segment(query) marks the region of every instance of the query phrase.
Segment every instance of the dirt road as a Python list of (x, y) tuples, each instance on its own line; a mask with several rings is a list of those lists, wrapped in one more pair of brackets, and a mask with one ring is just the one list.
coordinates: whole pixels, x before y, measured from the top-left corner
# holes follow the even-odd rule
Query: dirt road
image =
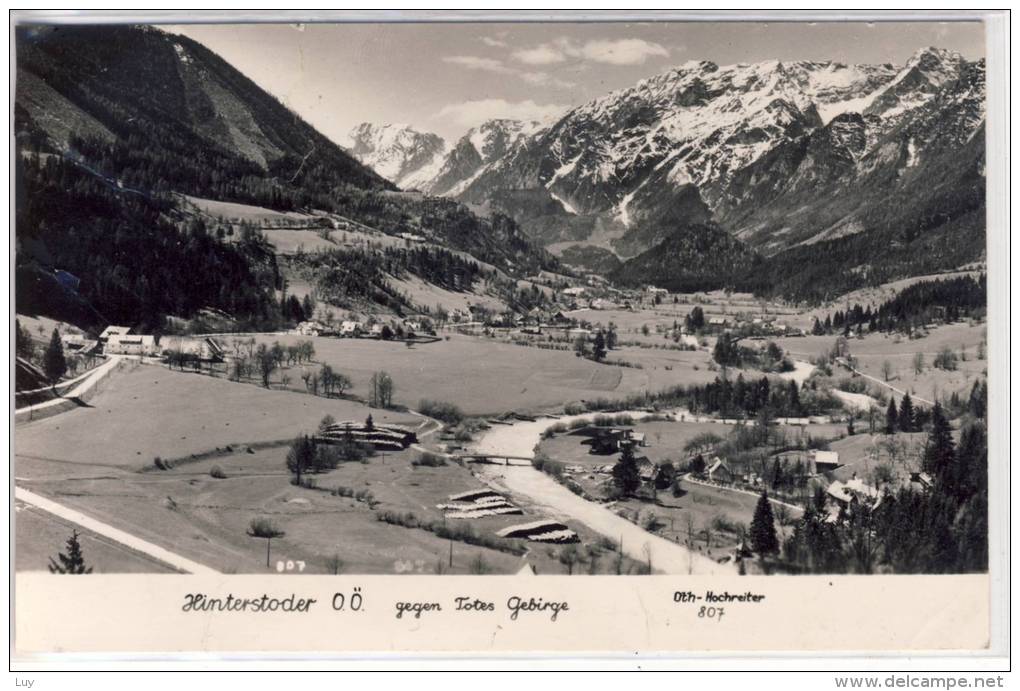
[(17, 500), (36, 507), (87, 529), (92, 532), (156, 559), (181, 571), (192, 574), (213, 574), (218, 573), (214, 569), (185, 558), (149, 542), (87, 516), (82, 513), (53, 501), (21, 487), (15, 487), (15, 496)]

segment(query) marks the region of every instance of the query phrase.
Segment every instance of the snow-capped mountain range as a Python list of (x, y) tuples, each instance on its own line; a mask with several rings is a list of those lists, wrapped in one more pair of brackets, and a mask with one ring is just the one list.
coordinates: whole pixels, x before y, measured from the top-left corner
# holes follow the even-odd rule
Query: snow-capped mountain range
[(381, 175), (403, 188), (415, 188), (427, 182), (437, 175), (448, 151), (445, 141), (436, 134), (419, 132), (407, 124), (392, 124), (374, 125), (370, 123), (362, 123), (350, 131), (346, 145), (347, 151)]
[(538, 121), (523, 122), (511, 119), (494, 119), (472, 128), (452, 146), (436, 134), (421, 132), (406, 124), (382, 124), (363, 123), (352, 129), (345, 144), (348, 152), (404, 189), (416, 189), (436, 195), (457, 196), (488, 165), (503, 158), (528, 137), (541, 129), (542, 123)]
[[(527, 231), (547, 244), (575, 241), (600, 245), (627, 259), (655, 246), (688, 223), (715, 223), (765, 254), (866, 231), (870, 209), (943, 161), (954, 167), (963, 148), (982, 148), (984, 111), (984, 61), (969, 62), (955, 52), (925, 47), (901, 65), (847, 65), (835, 62), (776, 61), (720, 66), (708, 61), (692, 61), (577, 107), (551, 125), (495, 120), (471, 131), (452, 147), (431, 146), (432, 158), (401, 178), (426, 193), (446, 195), (515, 217)], [(387, 177), (369, 153), (352, 152)], [(385, 153), (378, 159), (391, 162), (396, 154)], [(411, 169), (406, 156), (398, 169)]]

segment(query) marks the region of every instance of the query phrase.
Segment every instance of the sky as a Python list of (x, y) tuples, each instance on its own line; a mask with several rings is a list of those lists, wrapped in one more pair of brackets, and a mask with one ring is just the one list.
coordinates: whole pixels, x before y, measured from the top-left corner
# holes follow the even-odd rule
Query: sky
[(350, 129), (361, 123), (407, 123), (421, 131), (435, 132), (452, 142), (483, 120), (499, 117), (526, 119), (555, 118), (566, 110), (690, 60), (709, 60), (721, 65), (768, 60), (831, 60), (846, 63), (903, 63), (917, 50), (930, 45), (954, 50), (971, 60), (984, 57), (983, 25), (974, 22), (812, 23), (665, 22), (661, 23), (518, 23), (173, 25), (162, 28), (191, 37), (210, 48), (342, 146)]

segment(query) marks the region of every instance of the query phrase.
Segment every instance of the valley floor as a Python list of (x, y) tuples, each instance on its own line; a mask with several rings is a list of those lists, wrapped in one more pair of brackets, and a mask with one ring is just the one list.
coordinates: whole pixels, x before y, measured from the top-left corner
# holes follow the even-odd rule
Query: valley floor
[[(655, 328), (683, 317), (678, 311), (647, 310), (617, 317), (620, 333), (631, 340), (609, 355), (632, 366), (595, 363), (566, 351), (518, 345), (499, 338), (450, 333), (435, 343), (413, 345), (364, 339), (314, 338), (315, 362), (276, 371), (270, 387), (228, 380), (223, 367), (214, 374), (172, 371), (162, 365), (123, 360), (89, 401), (47, 419), (17, 422), (14, 442), (16, 486), (65, 508), (63, 516), (26, 501), (17, 503), (17, 569), (41, 571), (65, 544), (77, 512), (110, 529), (78, 524), (87, 560), (100, 572), (174, 572), (193, 562), (221, 573), (272, 573), (292, 562), (308, 573), (515, 573), (527, 565), (539, 573), (642, 573), (648, 569), (673, 573), (729, 571), (741, 532), (754, 515), (755, 495), (687, 481), (679, 497), (661, 491), (654, 502), (626, 499), (607, 505), (582, 498), (535, 468), (469, 464), (452, 459), (433, 467), (416, 464), (420, 450), (383, 453), (312, 476), (314, 487), (295, 487), (284, 463), (289, 443), (300, 434), (313, 432), (322, 418), (403, 424), (420, 432), (422, 449), (439, 449), (436, 424), (411, 412), (426, 398), (455, 404), (467, 415), (485, 417), (509, 412), (560, 413), (566, 404), (601, 398), (615, 399), (676, 384), (709, 382), (717, 376), (708, 343), (694, 350), (655, 347), (665, 341)], [(986, 367), (975, 355), (984, 327), (959, 324), (936, 328), (927, 338), (913, 341), (877, 334), (849, 342), (864, 374), (878, 373), (885, 359), (897, 364), (890, 385), (914, 391), (922, 403), (927, 387), (965, 391)], [(888, 466), (897, 482), (908, 482), (918, 435), (872, 435), (847, 436), (844, 422), (811, 425), (810, 433), (830, 440), (845, 465), (841, 479), (873, 477), (879, 466)], [(650, 444), (640, 452), (656, 464), (682, 460), (689, 439), (709, 431), (725, 437), (733, 427), (710, 422), (658, 420), (638, 423)], [(531, 458), (548, 417), (535, 422), (495, 426), (476, 434), (472, 447), (480, 452)], [(452, 521), (439, 506), (460, 492), (495, 488), (523, 511), (519, 514)], [(567, 547), (494, 537), (500, 529), (541, 519), (561, 521), (579, 535), (578, 562), (568, 564)], [(354, 385), (343, 399), (305, 393), (301, 373), (327, 363), (350, 377)], [(594, 469), (613, 460), (590, 455), (571, 436), (542, 440), (538, 450), (560, 463)], [(801, 383), (813, 373), (808, 360), (832, 345), (833, 337), (802, 337), (777, 340), (800, 364), (789, 376)], [(945, 345), (975, 353), (954, 371), (905, 369), (916, 351), (929, 358)], [(383, 410), (365, 405), (372, 374), (386, 370), (396, 383), (395, 410)], [(246, 534), (252, 518), (270, 517), (286, 533), (272, 542), (268, 567), (265, 541)], [(589, 470), (572, 476), (585, 491), (596, 496), (605, 478)], [(257, 342), (291, 344), (305, 337), (271, 333), (256, 336)], [(451, 539), (445, 531), (453, 523), (460, 532)], [(158, 558), (159, 549), (181, 558)], [(133, 539), (111, 538), (121, 530)]]

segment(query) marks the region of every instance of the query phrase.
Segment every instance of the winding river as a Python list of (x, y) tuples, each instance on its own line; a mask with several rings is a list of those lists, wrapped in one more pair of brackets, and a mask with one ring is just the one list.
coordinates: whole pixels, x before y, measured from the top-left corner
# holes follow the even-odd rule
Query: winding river
[[(477, 464), (474, 468), (485, 480), (541, 508), (551, 516), (566, 521), (577, 521), (618, 544), (626, 555), (641, 562), (651, 561), (653, 572), (668, 574), (733, 574), (736, 570), (732, 564), (720, 564), (709, 558), (647, 531), (614, 513), (604, 506), (584, 499), (524, 461), (511, 461), (510, 465)], [(593, 419), (595, 413), (517, 422), (511, 425), (494, 425), (473, 444), (473, 453), (531, 458), (543, 432), (551, 426), (580, 419)], [(648, 416), (647, 411), (623, 411), (635, 418)], [(690, 415), (687, 411), (677, 411), (677, 417)]]

